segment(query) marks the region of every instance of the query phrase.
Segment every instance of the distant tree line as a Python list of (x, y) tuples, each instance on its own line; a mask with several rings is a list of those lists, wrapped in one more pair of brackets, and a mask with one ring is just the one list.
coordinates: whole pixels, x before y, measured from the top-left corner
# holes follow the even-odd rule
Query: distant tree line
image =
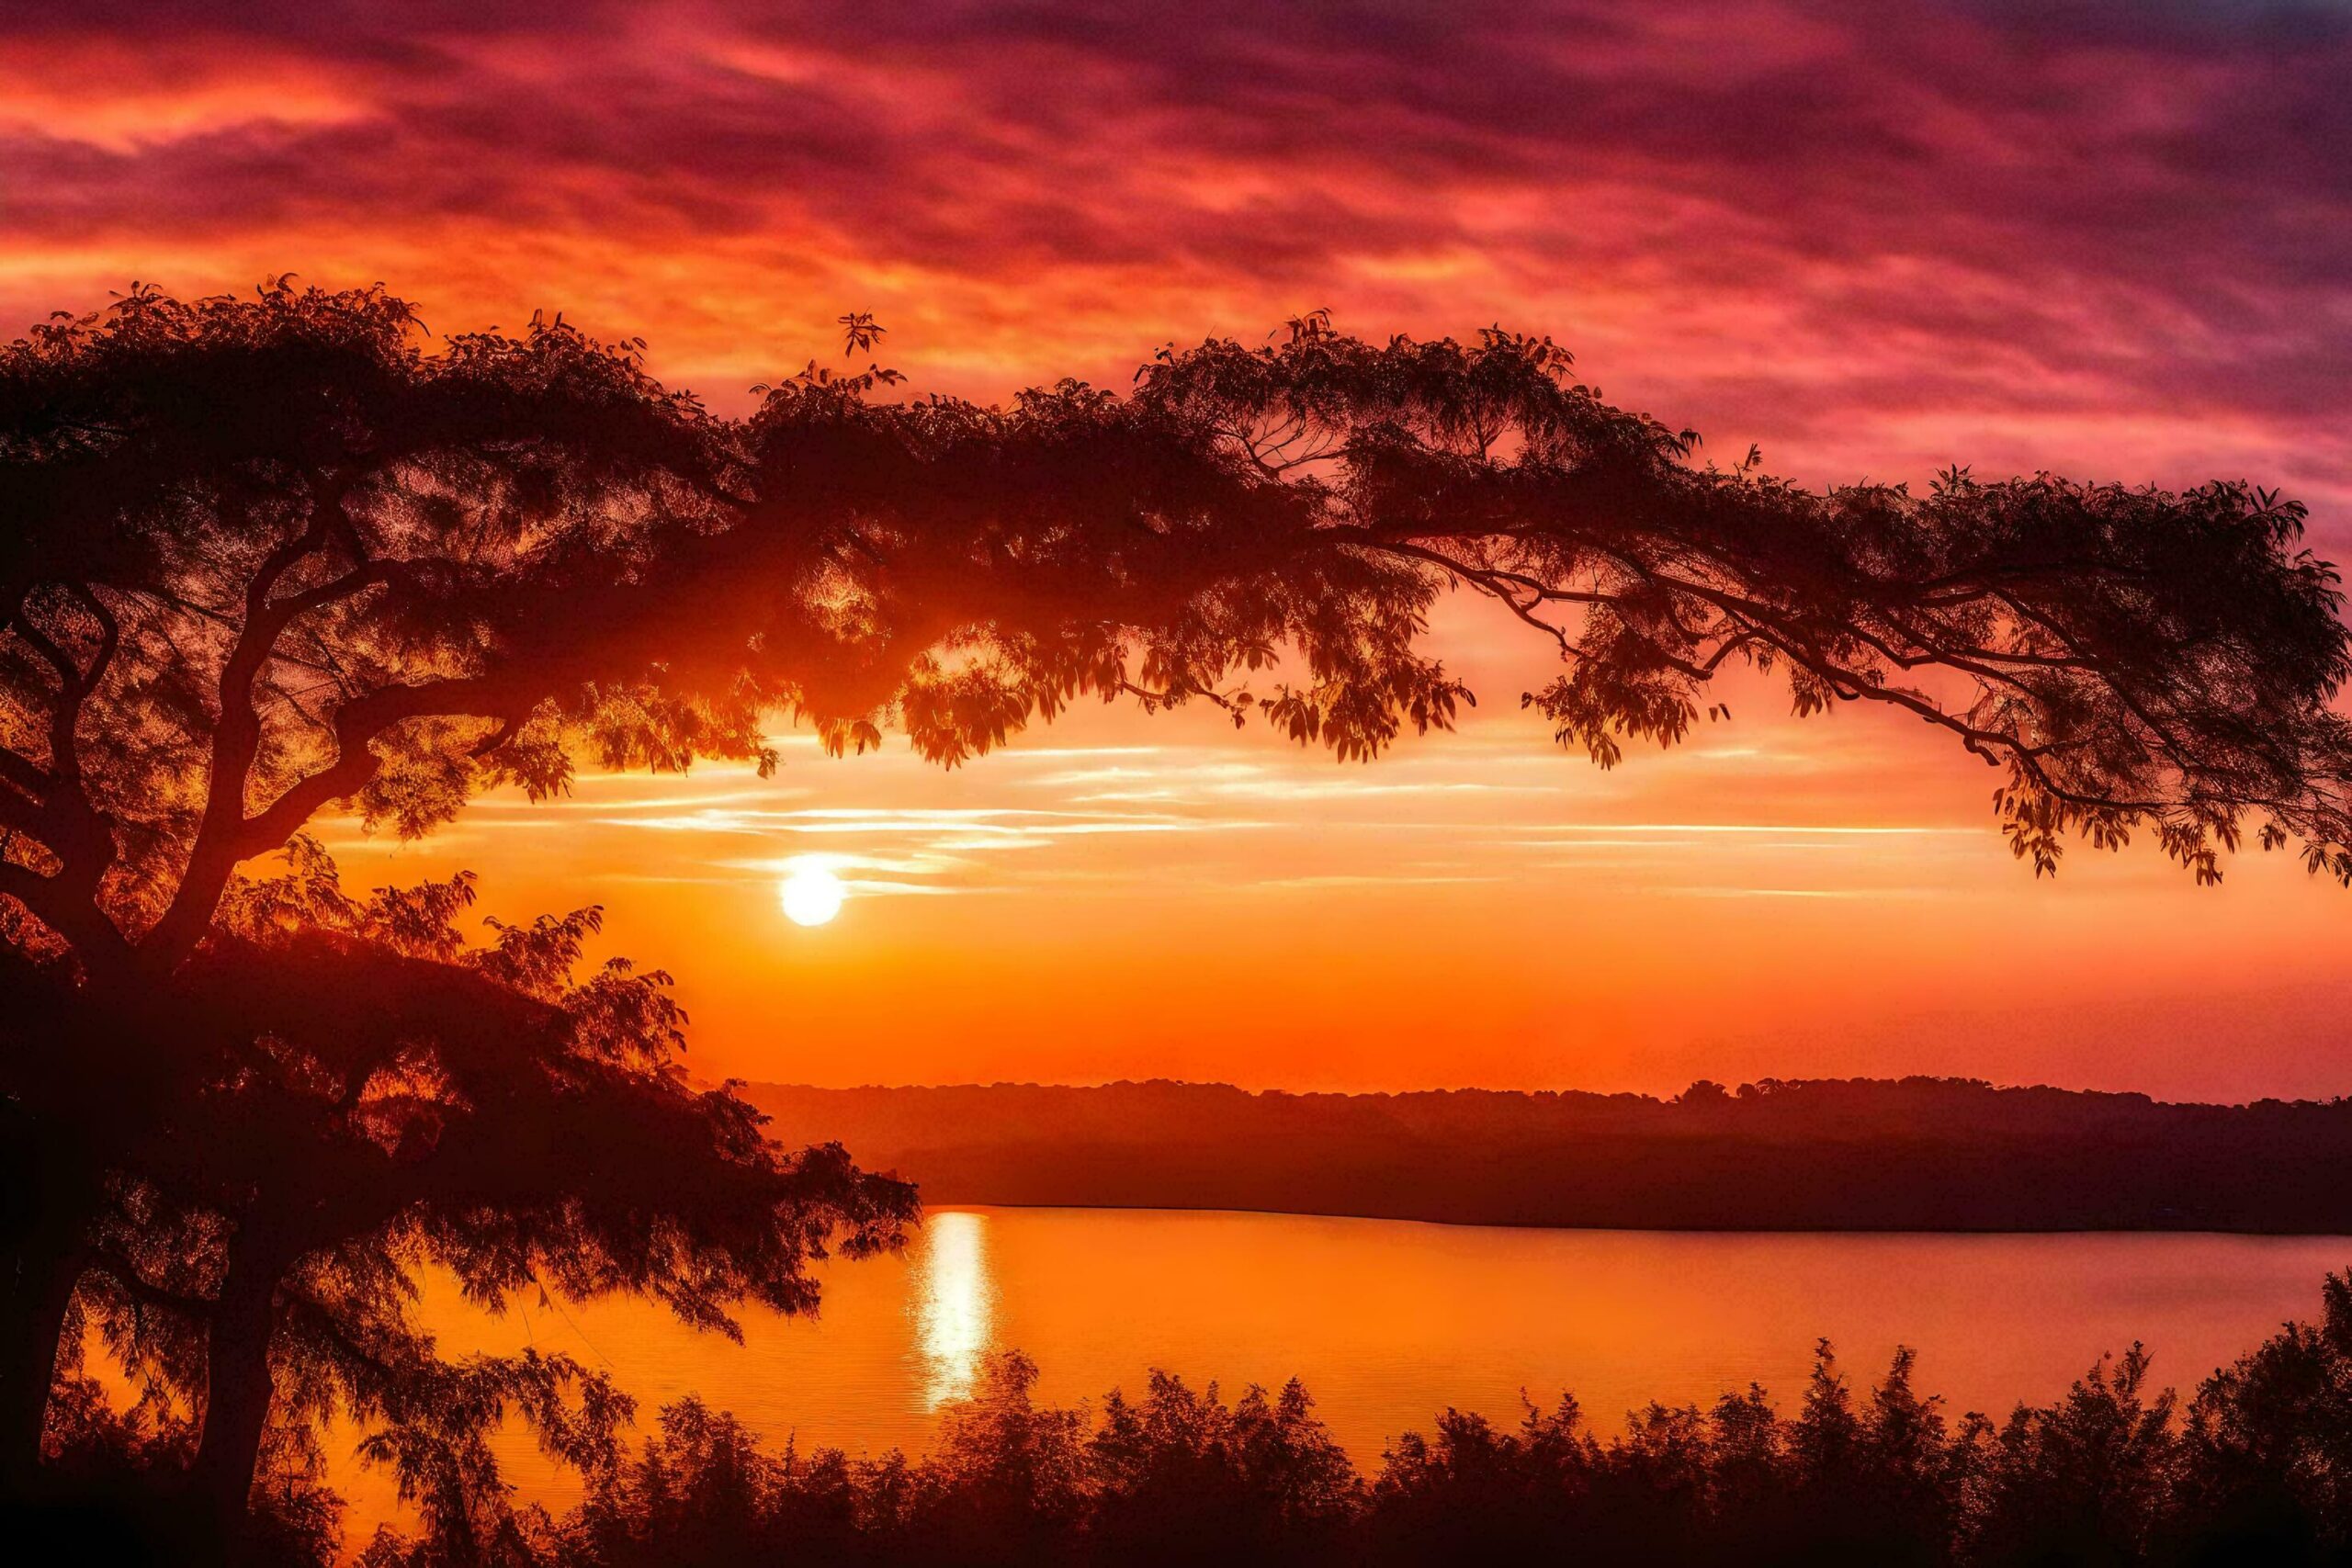
[[(737, 1420), (691, 1397), (670, 1405), (633, 1452), (618, 1441), (625, 1400), (580, 1450), (588, 1495), (560, 1518), (537, 1507), (485, 1511), (448, 1492), (417, 1495), (421, 1532), (379, 1529), (358, 1560), (368, 1568), (730, 1568), (818, 1562), (853, 1568), (1046, 1568), (1157, 1564), (1437, 1565), (1543, 1562), (1715, 1565), (1854, 1563), (1912, 1565), (2330, 1563), (2352, 1562), (2352, 1270), (2326, 1280), (2321, 1322), (2290, 1325), (2182, 1401), (2153, 1384), (2143, 1348), (2098, 1362), (2052, 1404), (1955, 1417), (1913, 1387), (1913, 1352), (1902, 1349), (1874, 1387), (1855, 1388), (1824, 1341), (1799, 1404), (1783, 1413), (1754, 1384), (1703, 1406), (1649, 1405), (1604, 1436), (1569, 1397), (1509, 1425), (1449, 1409), (1429, 1432), (1400, 1437), (1368, 1474), (1337, 1445), (1295, 1380), (1276, 1393), (1254, 1386), (1231, 1402), (1158, 1371), (1134, 1400), (1114, 1392), (1091, 1410), (1040, 1404), (1035, 1366), (1016, 1352), (995, 1357), (976, 1397), (947, 1408), (936, 1449), (922, 1459), (766, 1449)], [(256, 1493), (264, 1524), (254, 1560), (294, 1567), (334, 1556), (339, 1504), (311, 1483), (291, 1480)], [(67, 1466), (101, 1485), (108, 1466), (161, 1462), (142, 1438), (81, 1388), (64, 1404)]]
[(1678, 1096), (1464, 1089), (1376, 1094), (1295, 1093), (1160, 1081), (1080, 1087), (1010, 1084), (836, 1089), (752, 1084), (741, 1089), (786, 1142), (838, 1139), (870, 1165), (919, 1183), (929, 1202), (1253, 1210), (1476, 1224), (1662, 1229), (1962, 1230), (2185, 1229), (2288, 1234), (2352, 1234), (2352, 1102), (2263, 1100), (2247, 1106), (2161, 1103), (2147, 1097), (1916, 1077), (1900, 1080), (1765, 1080), (1731, 1089), (1702, 1080)]

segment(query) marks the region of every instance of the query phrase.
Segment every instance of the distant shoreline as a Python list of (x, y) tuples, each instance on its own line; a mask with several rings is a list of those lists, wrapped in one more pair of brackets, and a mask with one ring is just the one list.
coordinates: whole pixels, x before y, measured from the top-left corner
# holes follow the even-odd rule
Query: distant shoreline
[(1254, 1213), (1531, 1229), (1969, 1235), (2165, 1232), (2278, 1236), (2352, 1235), (2352, 1101), (2266, 1101), (2229, 1106), (2155, 1102), (2145, 1095), (1995, 1087), (1973, 1079), (1769, 1081), (1731, 1090), (1704, 1083), (1679, 1097), (1476, 1090), (1361, 1095), (1298, 1094), (1159, 1081), (1084, 1088), (1012, 1085), (833, 1089), (753, 1083), (741, 1091), (773, 1118), (770, 1133), (786, 1145), (840, 1141), (861, 1164), (916, 1180), (929, 1204)]
[(935, 1198), (925, 1192), (925, 1212), (1010, 1211), (1045, 1213), (1062, 1211), (1092, 1213), (1190, 1214), (1338, 1220), (1383, 1224), (1417, 1224), (1455, 1229), (1486, 1229), (1626, 1235), (1657, 1234), (1699, 1236), (1849, 1236), (1989, 1239), (2025, 1236), (2200, 1236), (2273, 1240), (2352, 1239), (2352, 1230), (2278, 1230), (2075, 1226), (2026, 1230), (2012, 1228), (1952, 1229), (1847, 1226), (1792, 1227), (1569, 1224), (1445, 1219), (1412, 1219), (1383, 1215), (1258, 1207), (1120, 1204), (1079, 1202), (1010, 1202), (962, 1198)]

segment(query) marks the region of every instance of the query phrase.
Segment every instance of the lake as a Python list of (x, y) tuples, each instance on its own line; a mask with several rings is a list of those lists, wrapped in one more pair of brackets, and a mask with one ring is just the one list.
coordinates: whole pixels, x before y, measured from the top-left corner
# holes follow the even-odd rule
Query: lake
[[(2188, 1234), (1984, 1235), (1543, 1231), (1250, 1213), (1141, 1210), (934, 1210), (904, 1256), (828, 1267), (820, 1318), (749, 1316), (742, 1345), (684, 1329), (657, 1308), (628, 1302), (540, 1304), (533, 1292), (498, 1319), (469, 1309), (445, 1282), (428, 1281), (425, 1310), (447, 1352), (538, 1346), (611, 1371), (649, 1421), (663, 1403), (695, 1392), (769, 1437), (869, 1453), (926, 1447), (942, 1404), (968, 1392), (988, 1353), (1019, 1347), (1041, 1366), (1041, 1394), (1064, 1404), (1140, 1385), (1153, 1366), (1238, 1390), (1300, 1376), (1340, 1440), (1368, 1468), (1393, 1437), (1452, 1404), (1516, 1420), (1522, 1393), (1546, 1405), (1569, 1390), (1604, 1431), (1647, 1401), (1702, 1402), (1753, 1380), (1792, 1405), (1823, 1336), (1859, 1384), (1881, 1372), (1899, 1343), (1918, 1349), (1917, 1387), (1946, 1395), (1951, 1409), (2003, 1414), (2019, 1399), (2048, 1401), (2103, 1353), (2146, 1342), (2159, 1380), (2187, 1389), (2291, 1317), (2316, 1317), (2323, 1275), (2352, 1262), (2352, 1239)], [(351, 1502), (348, 1540), (356, 1550), (396, 1506), (388, 1479), (340, 1462), (334, 1482)], [(518, 1435), (501, 1449), (524, 1495), (560, 1506), (576, 1492)]]

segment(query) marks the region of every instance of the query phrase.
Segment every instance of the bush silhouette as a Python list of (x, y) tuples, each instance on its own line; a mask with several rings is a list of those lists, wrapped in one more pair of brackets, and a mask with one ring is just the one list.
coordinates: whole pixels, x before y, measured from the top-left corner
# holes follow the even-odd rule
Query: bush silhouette
[[(1557, 1561), (1607, 1564), (2138, 1564), (2341, 1562), (2352, 1556), (2346, 1446), (2352, 1356), (2344, 1336), (2352, 1274), (2330, 1278), (2324, 1323), (2293, 1325), (2205, 1382), (2181, 1416), (2169, 1392), (2152, 1392), (2144, 1350), (2098, 1362), (2050, 1406), (2020, 1407), (1997, 1427), (1980, 1415), (1954, 1420), (1913, 1390), (1907, 1349), (1865, 1395), (1848, 1384), (1826, 1345), (1797, 1408), (1782, 1415), (1760, 1388), (1726, 1393), (1710, 1408), (1649, 1406), (1611, 1436), (1593, 1432), (1572, 1398), (1507, 1427), (1456, 1410), (1393, 1443), (1372, 1475), (1361, 1475), (1329, 1439), (1303, 1389), (1250, 1390), (1234, 1403), (1157, 1371), (1134, 1401), (1113, 1393), (1091, 1411), (1036, 1403), (1036, 1368), (1014, 1352), (993, 1359), (974, 1398), (945, 1412), (940, 1441), (926, 1458), (765, 1451), (738, 1423), (690, 1399), (670, 1407), (639, 1450), (597, 1473), (580, 1508), (516, 1540), (514, 1561), (560, 1568), (731, 1567), (805, 1562), (878, 1565), (1188, 1563), (1396, 1564)], [(451, 1560), (383, 1533), (368, 1552), (370, 1568), (435, 1568)]]

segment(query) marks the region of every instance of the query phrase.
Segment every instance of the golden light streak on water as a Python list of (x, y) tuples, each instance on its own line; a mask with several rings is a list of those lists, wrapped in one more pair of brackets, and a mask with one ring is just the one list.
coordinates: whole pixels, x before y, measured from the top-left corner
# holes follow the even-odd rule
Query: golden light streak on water
[(992, 1346), (997, 1286), (990, 1269), (988, 1242), (989, 1215), (971, 1213), (934, 1213), (927, 1218), (908, 1309), (914, 1326), (916, 1353), (922, 1369), (922, 1398), (925, 1411), (935, 1411), (944, 1404), (971, 1396), (981, 1362)]

